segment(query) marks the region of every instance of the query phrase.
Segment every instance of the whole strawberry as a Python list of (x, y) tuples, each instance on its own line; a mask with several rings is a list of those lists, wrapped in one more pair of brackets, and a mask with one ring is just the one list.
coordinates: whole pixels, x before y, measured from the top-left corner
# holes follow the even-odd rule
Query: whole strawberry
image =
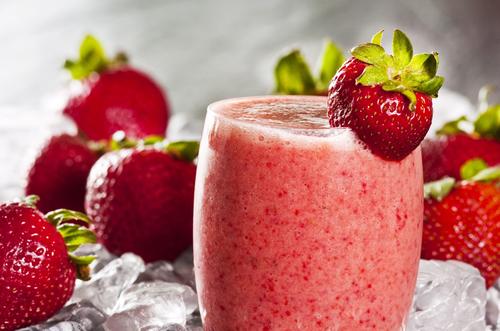
[[(449, 176), (460, 180), (460, 167), (468, 160), (474, 158), (481, 158), (490, 166), (500, 165), (500, 105), (489, 105), (487, 99), (489, 89), (486, 87), (480, 91), (480, 112), (476, 119), (472, 121), (463, 116), (453, 121), (446, 123), (437, 133), (438, 137), (434, 138), (425, 139), (422, 144), (422, 151), (424, 171), (424, 178), (426, 182), (436, 180), (445, 176)], [(473, 128), (472, 130), (461, 129), (466, 127)]]
[(192, 161), (197, 156), (198, 142), (176, 142), (164, 146), (123, 149), (105, 154), (93, 167), (88, 179), (86, 201), (86, 211), (93, 220), (93, 225), (99, 239), (112, 253), (119, 254), (130, 251), (139, 254), (145, 261), (172, 260), (192, 244), (192, 230), (194, 183), (196, 168)]
[(475, 159), (466, 163), (461, 170), (464, 180), (457, 182), (453, 178), (449, 177), (425, 185), (426, 198), (425, 202), (422, 253), (422, 258), (443, 260), (454, 259), (468, 263), (478, 268), (485, 279), (488, 287), (492, 285), (500, 275), (500, 254), (498, 241), (500, 237), (500, 189), (498, 185), (500, 177), (500, 167), (487, 168), (486, 164), (481, 159)]
[(387, 160), (401, 160), (415, 149), (423, 139), (431, 125), (432, 115), (432, 98), (436, 96), (445, 79), (436, 75), (438, 64), (437, 54), (418, 54), (413, 57), (413, 49), (409, 40), (403, 32), (395, 30), (393, 40), (393, 55), (388, 55), (380, 44), (383, 32), (376, 33), (371, 42), (356, 47), (351, 51), (352, 55), (337, 72), (330, 84), (328, 102), (328, 116), (332, 127), (350, 127), (366, 145), (377, 155)]
[(66, 208), (79, 211), (84, 211), (84, 202), (87, 178), (92, 166), (98, 158), (98, 154), (88, 147), (87, 143), (79, 137), (66, 134), (54, 136), (46, 143), (30, 168), (25, 189), (26, 195), (38, 195), (41, 199), (38, 204), (38, 209), (43, 212), (46, 212), (60, 208)]
[(20, 203), (0, 203), (0, 330), (9, 331), (43, 321), (50, 317), (63, 307), (72, 294), (77, 276), (83, 279), (88, 279), (88, 264), (94, 259), (90, 256), (75, 256), (72, 252), (82, 244), (95, 242), (95, 236), (91, 231), (75, 223), (89, 223), (88, 217), (80, 213), (62, 209), (44, 215), (33, 206), (34, 197), (28, 197), (31, 201)]
[(71, 73), (73, 78), (82, 80), (80, 92), (70, 98), (63, 113), (73, 119), (81, 133), (85, 135), (92, 140), (110, 139), (115, 131), (124, 131), (127, 136), (140, 138), (151, 135), (165, 135), (170, 110), (164, 92), (158, 84), (150, 77), (137, 69), (126, 64), (126, 58), (120, 53), (115, 60), (108, 60), (98, 40), (88, 35), (82, 43), (80, 50), (80, 59), (76, 61), (66, 61), (65, 66)]

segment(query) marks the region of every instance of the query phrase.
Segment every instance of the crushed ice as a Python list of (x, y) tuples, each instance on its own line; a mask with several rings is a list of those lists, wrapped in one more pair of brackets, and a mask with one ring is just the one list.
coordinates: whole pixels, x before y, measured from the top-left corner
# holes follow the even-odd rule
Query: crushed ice
[[(24, 331), (202, 331), (194, 285), (194, 278), (191, 251), (184, 252), (173, 264), (163, 261), (145, 264), (141, 258), (129, 252), (117, 258), (98, 245), (93, 245), (84, 249), (93, 251), (98, 257), (93, 266), (94, 273), (90, 282), (77, 282), (73, 297), (59, 313), (44, 323), (23, 329)], [(455, 261), (426, 261), (422, 260), (412, 307), (408, 319), (406, 331), (500, 331), (500, 286), (499, 282), (487, 292), (484, 286), (484, 280), (476, 269), (466, 264)]]

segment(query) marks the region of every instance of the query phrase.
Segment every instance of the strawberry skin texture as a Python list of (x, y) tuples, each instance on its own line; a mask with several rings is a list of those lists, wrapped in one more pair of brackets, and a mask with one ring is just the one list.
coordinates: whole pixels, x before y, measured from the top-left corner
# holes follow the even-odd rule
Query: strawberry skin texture
[(107, 70), (99, 74), (95, 74), (82, 81), (83, 87), (81, 93), (71, 98), (64, 110), (64, 114), (73, 119), (79, 130), (91, 140), (109, 139), (116, 131), (123, 130), (128, 138), (141, 138), (151, 135), (165, 135), (169, 114), (169, 108), (164, 92), (148, 75), (130, 67), (123, 67), (119, 69)]
[(410, 102), (404, 95), (398, 92), (392, 92), (384, 91), (380, 85), (366, 86), (356, 83), (356, 79), (362, 74), (366, 66), (364, 62), (351, 57), (339, 70), (333, 79), (329, 87), (328, 110), (329, 121), (332, 127), (349, 127), (362, 139), (374, 153), (385, 159), (394, 160), (401, 160), (418, 146), (430, 128), (432, 117), (432, 100), (430, 96), (416, 91), (416, 106), (414, 112), (409, 109)]
[(500, 189), (495, 183), (474, 183), (462, 182), (456, 187), (441, 201), (426, 199), (425, 203), (422, 254), (422, 258), (443, 260), (454, 259), (468, 263), (478, 268), (485, 279), (488, 287), (492, 285), (500, 275), (500, 255), (498, 241), (500, 237)]
[(125, 149), (106, 154), (94, 165), (88, 180), (86, 202), (86, 211), (93, 220), (93, 226), (98, 238), (112, 253), (119, 254), (130, 251), (139, 255), (147, 262), (158, 260), (172, 260), (192, 244), (192, 231), (194, 183), (196, 168), (194, 164), (174, 159), (168, 154), (162, 151), (151, 149), (138, 150)]
[(45, 220), (43, 214), (27, 205), (15, 204), (0, 204), (0, 330), (8, 331), (40, 322), (50, 317), (63, 307), (73, 292), (76, 276), (74, 267), (68, 257), (67, 250), (63, 239), (53, 226)]
[(467, 161), (474, 158), (481, 158), (490, 166), (494, 166), (500, 164), (500, 142), (492, 139), (482, 138), (477, 138), (464, 134), (458, 134), (456, 135), (446, 136), (438, 138), (429, 139), (425, 139), (422, 144), (422, 151), (425, 182), (437, 180), (445, 176), (453, 177), (460, 180), (460, 167)]
[(88, 147), (83, 140), (77, 137), (66, 134), (52, 137), (43, 148), (35, 160), (29, 172), (25, 189), (26, 195), (37, 195), (41, 198), (37, 205), (38, 209), (45, 213), (55, 209), (64, 208), (80, 211), (84, 211), (84, 203), (87, 177), (92, 166), (98, 158), (97, 154)]

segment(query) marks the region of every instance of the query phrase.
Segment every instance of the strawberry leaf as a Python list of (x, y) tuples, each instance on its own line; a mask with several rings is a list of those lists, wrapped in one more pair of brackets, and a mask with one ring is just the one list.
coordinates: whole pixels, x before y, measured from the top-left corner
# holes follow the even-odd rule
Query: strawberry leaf
[(95, 235), (92, 231), (81, 225), (78, 223), (82, 223), (86, 225), (90, 224), (90, 219), (84, 214), (80, 212), (64, 209), (59, 209), (54, 211), (50, 212), (45, 215), (45, 219), (55, 226), (58, 232), (64, 240), (68, 253), (70, 259), (76, 268), (78, 278), (85, 280), (89, 280), (89, 270), (88, 265), (96, 258), (93, 256), (76, 256), (73, 252), (82, 245), (96, 243), (97, 240)]
[(443, 86), (444, 82), (444, 77), (440, 76), (436, 76), (431, 79), (419, 85), (416, 89), (418, 91), (429, 95), (433, 97), (437, 97), (439, 89)]
[(22, 199), (22, 201), (23, 203), (31, 207), (36, 208), (36, 205), (40, 199), (39, 196), (35, 195), (29, 195)]
[(78, 279), (86, 281), (90, 279), (90, 270), (89, 265), (97, 258), (94, 256), (78, 256), (74, 254), (70, 253), (69, 257), (71, 261), (75, 266)]
[(488, 182), (496, 181), (496, 180), (500, 179), (500, 166), (497, 166), (493, 167), (487, 168), (479, 172), (471, 178), (470, 179), (471, 181)]
[(160, 143), (161, 143), (166, 139), (162, 136), (156, 135), (151, 135), (144, 138), (141, 143), (145, 146), (149, 146), (154, 145)]
[(389, 80), (382, 85), (383, 90), (388, 91), (396, 91), (400, 92), (404, 90), (405, 87), (400, 84), (399, 83), (394, 81)]
[(446, 177), (440, 180), (427, 183), (424, 186), (424, 197), (427, 199), (432, 198), (440, 201), (449, 194), (449, 193), (453, 188), (455, 184), (455, 179), (450, 177)]
[(464, 115), (455, 120), (445, 123), (441, 128), (436, 131), (436, 135), (441, 136), (446, 136), (453, 135), (461, 133), (465, 133), (467, 132), (460, 128), (460, 125), (465, 122), (467, 122), (467, 117)]
[(90, 230), (84, 227), (71, 224), (62, 224), (56, 228), (63, 238), (65, 242), (68, 252), (73, 252), (79, 247), (84, 244), (91, 244), (96, 243), (96, 235)]
[(468, 161), (461, 166), (460, 170), (460, 174), (462, 179), (467, 180), (472, 178), (480, 172), (485, 169), (488, 168), (488, 164), (483, 160), (479, 158), (475, 158)]
[[(399, 92), (406, 96), (410, 101), (410, 106), (414, 108), (416, 101), (415, 92), (421, 92), (433, 97), (437, 97), (437, 93), (444, 83), (444, 78), (436, 76), (439, 58), (437, 53), (427, 54), (418, 54), (413, 57), (413, 47), (408, 37), (401, 30), (395, 30), (393, 38), (393, 55), (386, 54), (384, 48), (380, 45), (383, 33), (383, 31), (378, 32), (372, 39), (372, 43), (366, 43), (352, 49), (352, 53), (355, 58), (368, 64), (364, 72), (358, 77), (357, 82), (367, 86), (371, 86), (379, 83), (385, 91), (392, 91)], [(378, 68), (371, 68), (370, 65)]]
[(386, 55), (384, 48), (379, 45), (371, 43), (366, 43), (356, 47), (351, 50), (352, 55), (357, 59), (364, 62), (368, 64), (377, 65), (385, 65), (384, 59), (385, 60)]
[(281, 94), (297, 94), (301, 95), (306, 94), (314, 94), (316, 85), (310, 69), (303, 56), (299, 50), (293, 50), (278, 60), (278, 62), (275, 67), (275, 81), (276, 87), (275, 92)]
[(80, 256), (73, 254), (69, 254), (70, 258), (72, 261), (74, 263), (78, 265), (87, 265), (91, 263), (95, 260), (96, 257), (94, 256)]
[(383, 29), (379, 31), (372, 37), (371, 42), (373, 44), (379, 45), (381, 46), (384, 30)]
[(345, 59), (341, 49), (330, 40), (327, 40), (324, 45), (322, 54), (319, 61), (319, 72), (317, 82), (317, 89), (320, 91), (327, 90), (330, 82), (332, 78), (338, 70), (342, 65)]
[(191, 162), (198, 156), (199, 148), (199, 141), (179, 141), (177, 142), (173, 142), (168, 144), (166, 148), (167, 152), (173, 156), (178, 159), (186, 161)]
[(121, 131), (116, 131), (112, 136), (111, 140), (109, 142), (109, 149), (112, 151), (129, 148), (133, 148), (137, 146), (138, 142), (132, 139), (131, 139), (126, 136), (125, 132), (120, 130)]
[(388, 71), (383, 68), (378, 66), (367, 66), (360, 77), (357, 78), (356, 83), (361, 84), (365, 86), (375, 85), (378, 84), (382, 84), (388, 80), (387, 72)]
[(90, 220), (88, 216), (83, 213), (66, 209), (57, 209), (59, 210), (52, 211), (46, 214), (45, 217), (46, 220), (53, 225), (57, 227), (62, 223), (71, 223), (71, 221), (77, 221), (81, 222), (85, 224), (90, 224)]
[(500, 140), (500, 105), (496, 105), (490, 107), (486, 109), (486, 111), (479, 115), (479, 116), (474, 123), (474, 131), (482, 137), (495, 139)]
[(68, 70), (74, 79), (82, 79), (88, 77), (91, 73), (102, 71), (107, 65), (109, 61), (101, 44), (96, 38), (90, 35), (87, 35), (81, 44), (79, 52), (79, 59), (75, 60), (66, 60), (63, 67)]
[(395, 62), (397, 68), (402, 68), (409, 64), (413, 56), (413, 48), (411, 43), (408, 37), (400, 30), (396, 29), (393, 36), (393, 44), (392, 46), (393, 50), (393, 54)]

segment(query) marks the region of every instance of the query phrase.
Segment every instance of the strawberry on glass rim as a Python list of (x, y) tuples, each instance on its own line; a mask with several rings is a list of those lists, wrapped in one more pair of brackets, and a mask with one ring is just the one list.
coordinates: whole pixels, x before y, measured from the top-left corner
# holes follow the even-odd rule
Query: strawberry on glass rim
[(92, 140), (107, 140), (117, 131), (123, 131), (130, 137), (141, 138), (151, 135), (165, 135), (170, 110), (164, 91), (151, 77), (129, 64), (126, 56), (122, 52), (112, 59), (108, 58), (98, 40), (92, 36), (86, 36), (80, 47), (79, 59), (66, 61), (64, 66), (71, 74), (74, 79), (81, 81), (81, 88), (76, 94), (71, 96), (64, 110), (64, 114), (70, 117), (76, 124), (80, 133)]
[(491, 287), (500, 275), (500, 253), (498, 242), (500, 235), (500, 166), (490, 167), (481, 159), (471, 159), (460, 168), (461, 180), (449, 177), (425, 184), (424, 188), (425, 200), (422, 252), (422, 258), (444, 260), (452, 259), (465, 262), (477, 267), (485, 279), (487, 287)]
[(6, 203), (0, 203), (0, 330), (9, 331), (44, 321), (62, 308), (72, 295), (76, 279), (89, 280), (89, 265), (96, 257), (76, 255), (76, 249), (84, 244), (91, 244), (96, 242), (96, 238), (93, 232), (86, 228), (91, 220), (82, 213), (65, 209), (59, 209), (43, 215), (36, 207), (38, 196), (28, 196), (22, 202)]
[(381, 44), (383, 31), (377, 32), (371, 42), (360, 45), (351, 50), (352, 55), (337, 72), (330, 84), (328, 96), (328, 114), (331, 127), (350, 127), (373, 153), (387, 160), (401, 160), (417, 148), (429, 129), (432, 118), (432, 98), (437, 96), (438, 91), (444, 83), (444, 78), (436, 75), (439, 60), (437, 53), (428, 54), (426, 53), (413, 55), (413, 47), (407, 36), (399, 30), (395, 30), (392, 43), (393, 55), (387, 54)]

